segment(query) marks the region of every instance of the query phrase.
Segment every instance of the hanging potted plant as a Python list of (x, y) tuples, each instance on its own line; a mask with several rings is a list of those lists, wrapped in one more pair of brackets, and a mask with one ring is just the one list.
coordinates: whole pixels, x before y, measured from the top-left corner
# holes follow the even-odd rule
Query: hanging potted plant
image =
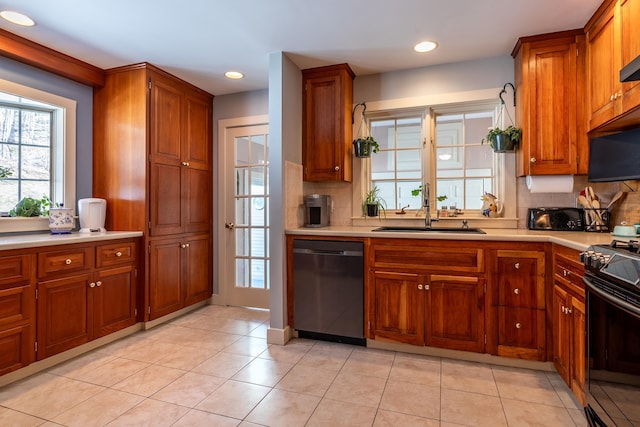
[[(513, 120), (510, 115), (508, 109), (505, 109), (505, 103), (502, 97), (503, 94), (507, 93), (506, 89), (509, 85), (515, 93), (513, 93), (514, 99), (513, 106), (516, 107), (515, 92), (515, 87), (510, 83), (506, 83), (499, 94), (500, 102), (500, 110), (496, 122), (496, 126), (489, 129), (487, 136), (481, 141), (482, 145), (486, 141), (496, 153), (512, 152), (516, 151), (521, 140), (522, 134), (522, 129), (518, 128), (513, 125)], [(505, 111), (511, 125), (502, 130), (498, 124), (502, 122), (501, 121), (503, 111)]]
[(498, 127), (490, 128), (488, 134), (482, 141), (482, 143), (487, 142), (495, 152), (501, 153), (506, 152), (513, 152), (517, 150), (522, 136), (522, 129), (510, 125), (505, 129), (501, 129)]
[(386, 203), (380, 195), (380, 191), (378, 187), (374, 185), (371, 190), (368, 191), (365, 196), (362, 207), (364, 215), (370, 217), (375, 217), (379, 215), (379, 211), (382, 211), (386, 216)]
[[(379, 145), (375, 139), (371, 136), (369, 130), (364, 126), (365, 120), (364, 113), (366, 110), (366, 104), (363, 102), (354, 107), (352, 114), (352, 124), (354, 120), (353, 114), (358, 106), (362, 105), (363, 108), (357, 134), (357, 138), (353, 140), (354, 153), (357, 158), (366, 158), (370, 157), (372, 153), (377, 153), (379, 150)], [(367, 136), (366, 133), (370, 134)]]
[(375, 139), (371, 136), (364, 136), (358, 138), (353, 141), (354, 151), (356, 157), (361, 158), (366, 158), (370, 157), (372, 153), (377, 153), (379, 150), (379, 145)]

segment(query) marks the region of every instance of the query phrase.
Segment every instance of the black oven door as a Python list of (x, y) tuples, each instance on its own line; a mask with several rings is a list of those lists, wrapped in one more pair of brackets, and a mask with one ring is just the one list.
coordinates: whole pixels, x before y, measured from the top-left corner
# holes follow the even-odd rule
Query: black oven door
[(617, 426), (640, 425), (640, 305), (636, 305), (632, 298), (625, 301), (623, 293), (616, 295), (616, 286), (588, 274), (584, 278), (587, 302), (586, 348), (587, 354), (587, 406), (585, 411), (590, 426)]

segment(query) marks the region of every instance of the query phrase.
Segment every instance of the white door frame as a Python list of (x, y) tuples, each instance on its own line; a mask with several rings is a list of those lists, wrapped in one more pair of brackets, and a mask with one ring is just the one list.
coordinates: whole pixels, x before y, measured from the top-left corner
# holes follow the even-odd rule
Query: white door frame
[(253, 116), (225, 119), (218, 120), (218, 136), (217, 143), (218, 147), (217, 176), (217, 197), (213, 198), (217, 200), (218, 205), (214, 209), (214, 227), (215, 245), (214, 252), (215, 256), (214, 265), (214, 281), (217, 286), (213, 286), (216, 290), (211, 299), (212, 304), (224, 305), (228, 304), (229, 295), (227, 295), (225, 284), (231, 279), (227, 273), (228, 269), (223, 265), (223, 261), (228, 260), (224, 255), (227, 251), (226, 244), (225, 213), (224, 204), (228, 197), (226, 193), (227, 189), (224, 184), (231, 169), (235, 168), (233, 164), (229, 165), (225, 160), (227, 157), (227, 150), (231, 149), (226, 142), (228, 130), (232, 128), (244, 127), (262, 125), (268, 125), (269, 119), (269, 115), (258, 115)]

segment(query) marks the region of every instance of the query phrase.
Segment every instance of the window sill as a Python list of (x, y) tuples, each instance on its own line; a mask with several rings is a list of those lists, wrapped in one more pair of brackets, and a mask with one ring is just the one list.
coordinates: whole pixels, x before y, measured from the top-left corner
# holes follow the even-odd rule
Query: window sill
[(0, 233), (28, 232), (39, 231), (49, 231), (49, 217), (4, 217), (0, 219)]

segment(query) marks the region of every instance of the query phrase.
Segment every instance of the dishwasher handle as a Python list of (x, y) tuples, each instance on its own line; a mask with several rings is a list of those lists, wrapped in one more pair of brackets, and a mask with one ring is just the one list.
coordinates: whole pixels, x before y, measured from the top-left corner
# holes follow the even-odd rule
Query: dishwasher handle
[(301, 248), (294, 248), (293, 253), (303, 254), (318, 255), (324, 255), (331, 256), (329, 255), (344, 256), (363, 256), (363, 251), (334, 250), (311, 249)]

